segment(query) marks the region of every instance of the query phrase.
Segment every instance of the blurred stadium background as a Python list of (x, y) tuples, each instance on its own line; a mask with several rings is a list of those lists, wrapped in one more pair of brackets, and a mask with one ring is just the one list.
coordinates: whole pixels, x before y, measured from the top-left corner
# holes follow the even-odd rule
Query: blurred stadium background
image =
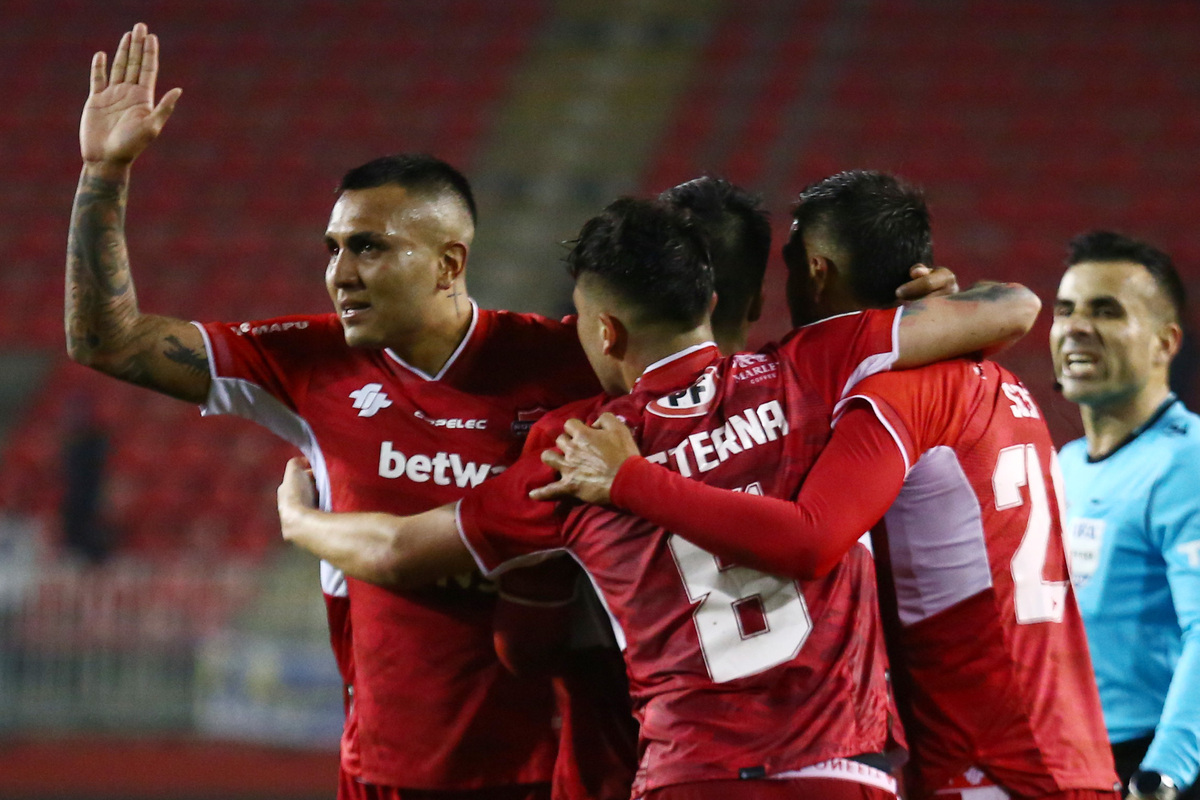
[[(558, 314), (570, 307), (559, 243), (617, 194), (653, 192), (708, 171), (764, 193), (782, 241), (792, 198), (807, 183), (848, 167), (891, 170), (925, 187), (934, 213), (938, 258), (968, 283), (983, 277), (1024, 281), (1051, 303), (1067, 239), (1086, 228), (1113, 227), (1154, 241), (1173, 254), (1194, 296), (1200, 294), (1200, 3), (1183, 0), (606, 0), (171, 0), (0, 0), (0, 42), (10, 65), (0, 95), (0, 294), (0, 796), (8, 798), (332, 798), (341, 705), (312, 561), (278, 542), (273, 490), (290, 450), (263, 431), (234, 420), (205, 420), (186, 405), (118, 384), (66, 361), (61, 321), (62, 269), (70, 204), (79, 166), (76, 134), (92, 51), (113, 50), (122, 32), (142, 20), (162, 37), (161, 91), (182, 85), (183, 99), (161, 138), (137, 164), (128, 217), (133, 265), (143, 309), (196, 319), (242, 320), (325, 309), (321, 236), (341, 172), (378, 154), (422, 149), (460, 166), (476, 186), (482, 214), (468, 285), (483, 305)], [(1075, 411), (1051, 391), (1046, 312), (1032, 335), (1001, 359), (1023, 376), (1045, 409), (1058, 444), (1080, 433)], [(768, 279), (772, 300), (755, 338), (763, 342), (787, 329), (777, 252)], [(1177, 366), (1179, 391), (1197, 408), (1195, 342)]]

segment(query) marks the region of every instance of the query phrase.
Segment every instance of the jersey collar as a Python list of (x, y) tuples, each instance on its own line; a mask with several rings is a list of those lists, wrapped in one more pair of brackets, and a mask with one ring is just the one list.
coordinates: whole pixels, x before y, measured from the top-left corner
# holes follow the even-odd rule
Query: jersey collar
[(715, 343), (710, 341), (688, 347), (649, 365), (635, 383), (633, 387), (635, 391), (665, 391), (676, 388), (682, 383), (686, 382), (721, 357)]
[(447, 373), (466, 349), (474, 336), (479, 319), (479, 309), (474, 299), (469, 299), (471, 306), (472, 315), (470, 324), (466, 333), (455, 350), (435, 375), (431, 375), (409, 364), (390, 348), (385, 348), (385, 353), (398, 364), (421, 379), (428, 381), (440, 381)]

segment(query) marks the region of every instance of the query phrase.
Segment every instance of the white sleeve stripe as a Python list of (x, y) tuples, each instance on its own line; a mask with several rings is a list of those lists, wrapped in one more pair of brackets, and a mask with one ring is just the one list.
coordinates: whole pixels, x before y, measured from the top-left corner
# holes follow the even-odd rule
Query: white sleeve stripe
[(881, 411), (873, 398), (863, 395), (853, 395), (842, 400), (835, 407), (831, 427), (835, 427), (840, 419), (847, 404), (855, 399), (862, 399), (868, 403), (876, 417), (887, 431), (901, 454), (904, 464), (906, 478), (912, 466), (907, 452), (898, 433), (888, 419)]
[(896, 309), (891, 327), (891, 346), (889, 352), (883, 352), (872, 355), (862, 360), (853, 372), (841, 391), (843, 397), (860, 381), (871, 375), (890, 370), (899, 358), (899, 326), (903, 307)]
[(478, 552), (472, 545), (465, 533), (461, 518), (461, 507), (462, 499), (455, 503), (455, 521), (459, 537), (471, 555), (481, 573), (489, 579), (493, 579), (512, 569), (538, 564), (566, 550), (566, 548), (552, 548), (533, 552), (505, 560), (495, 568), (489, 570)]
[(459, 536), (464, 545), (470, 553), (478, 569), (485, 577), (492, 578), (494, 573), (493, 571), (489, 570), (477, 551), (473, 546), (469, 538), (465, 533), (461, 517), (461, 510), (462, 498), (455, 503), (455, 521)]

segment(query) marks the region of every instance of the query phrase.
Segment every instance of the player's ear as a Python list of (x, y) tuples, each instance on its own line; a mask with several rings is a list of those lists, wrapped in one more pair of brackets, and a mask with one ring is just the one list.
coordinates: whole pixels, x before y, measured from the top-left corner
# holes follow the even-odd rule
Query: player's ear
[(1168, 367), (1181, 348), (1182, 340), (1182, 330), (1180, 324), (1173, 322), (1164, 322), (1160, 327), (1156, 335), (1153, 358), (1156, 366)]
[(454, 241), (443, 246), (438, 266), (438, 288), (443, 290), (448, 289), (464, 274), (468, 253), (468, 247), (464, 242)]
[(814, 300), (819, 300), (824, 293), (834, 268), (831, 261), (823, 255), (809, 255), (807, 264), (812, 296)]
[(764, 301), (764, 295), (761, 287), (751, 299), (747, 311), (746, 317), (747, 321), (752, 323), (759, 320), (763, 311)]
[(623, 358), (628, 347), (628, 332), (625, 326), (618, 318), (607, 312), (598, 315), (598, 320), (601, 326), (601, 333), (602, 351), (604, 355), (617, 359)]

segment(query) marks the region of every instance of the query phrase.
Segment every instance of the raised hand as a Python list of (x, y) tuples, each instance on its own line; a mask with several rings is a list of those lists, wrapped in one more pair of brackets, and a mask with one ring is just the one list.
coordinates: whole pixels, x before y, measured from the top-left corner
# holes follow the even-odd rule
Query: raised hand
[(127, 166), (158, 136), (183, 91), (179, 87), (167, 92), (155, 106), (154, 97), (158, 68), (159, 46), (157, 36), (148, 33), (147, 25), (139, 23), (122, 37), (112, 64), (111, 74), (106, 74), (107, 55), (100, 51), (93, 56), (91, 68), (90, 93), (84, 108), (80, 126), (81, 153), (85, 163), (112, 166)]
[(557, 470), (561, 479), (530, 491), (530, 498), (541, 500), (575, 498), (589, 503), (609, 504), (612, 485), (620, 466), (629, 458), (638, 455), (638, 449), (631, 432), (623, 422), (613, 414), (605, 412), (591, 427), (576, 419), (568, 420), (556, 441), (557, 449), (544, 450), (541, 457), (543, 462)]

